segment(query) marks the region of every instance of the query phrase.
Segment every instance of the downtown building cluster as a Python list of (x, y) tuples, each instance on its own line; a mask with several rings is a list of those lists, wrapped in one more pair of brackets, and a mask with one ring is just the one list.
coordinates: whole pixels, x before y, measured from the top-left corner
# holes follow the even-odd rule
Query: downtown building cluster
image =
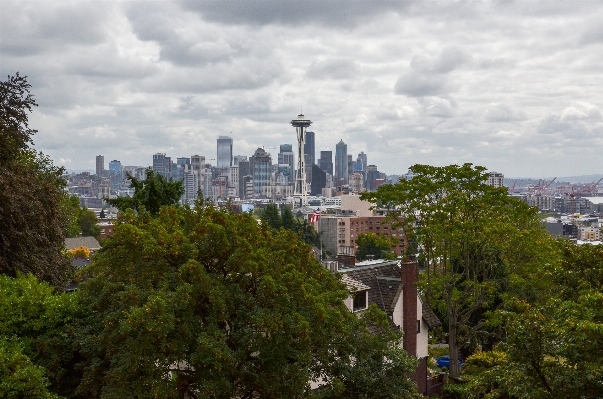
[[(146, 178), (146, 170), (150, 167), (154, 173), (175, 181), (181, 181), (185, 190), (182, 199), (182, 203), (194, 201), (200, 195), (217, 203), (223, 201), (265, 201), (286, 202), (294, 196), (296, 176), (301, 175), (297, 169), (299, 152), (294, 144), (281, 144), (275, 156), (268, 150), (277, 148), (258, 147), (253, 154), (243, 155), (234, 155), (235, 144), (231, 136), (218, 136), (216, 143), (215, 158), (207, 155), (195, 155), (173, 158), (169, 154), (159, 153), (153, 154), (151, 166), (122, 166), (122, 161), (114, 160), (109, 162), (109, 168), (105, 169), (104, 155), (96, 156), (96, 175), (82, 174), (69, 191), (82, 197), (87, 196), (98, 199), (132, 194), (126, 177), (130, 175), (140, 180)], [(364, 191), (372, 191), (386, 182), (386, 175), (378, 170), (376, 165), (368, 164), (367, 155), (362, 151), (355, 157), (348, 153), (348, 145), (341, 140), (335, 146), (335, 151), (320, 151), (320, 157), (316, 158), (316, 136), (314, 132), (306, 132), (306, 140), (303, 147), (306, 187), (311, 200), (315, 204), (317, 198), (332, 198), (340, 195), (360, 193)]]

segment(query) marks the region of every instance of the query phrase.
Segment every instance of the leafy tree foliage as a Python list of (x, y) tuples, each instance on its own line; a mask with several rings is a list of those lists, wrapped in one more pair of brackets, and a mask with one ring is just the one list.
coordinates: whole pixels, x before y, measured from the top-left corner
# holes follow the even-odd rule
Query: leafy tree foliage
[[(603, 247), (589, 245), (577, 246), (560, 241), (563, 259), (559, 265), (549, 265), (541, 277), (552, 283), (547, 301), (532, 304), (518, 300), (513, 308), (504, 312), (508, 339), (503, 347), (510, 360), (504, 364), (494, 368), (474, 385), (481, 387), (484, 393), (520, 397), (543, 398), (555, 397), (574, 398), (587, 398), (603, 397), (603, 344), (603, 259)], [(494, 374), (507, 381), (507, 386), (483, 383), (492, 380)]]
[(65, 196), (63, 200), (62, 207), (63, 207), (66, 219), (66, 236), (71, 238), (77, 236), (82, 233), (80, 226), (78, 223), (78, 217), (81, 211), (79, 198), (74, 195), (70, 196)]
[(288, 206), (284, 206), (281, 212), (281, 217), (282, 227), (286, 230), (293, 231), (297, 231), (298, 227), (299, 224), (297, 219), (293, 214), (292, 210)]
[(264, 209), (261, 214), (261, 218), (262, 224), (270, 227), (274, 229), (280, 229), (282, 226), (282, 221), (279, 210), (276, 204), (270, 202)]
[[(113, 237), (96, 256), (88, 272), (97, 277), (82, 283), (80, 293), (89, 316), (79, 327), (80, 343), (87, 359), (80, 391), (84, 396), (109, 398), (136, 397), (177, 398), (185, 394), (200, 398), (297, 398), (318, 395), (335, 398), (357, 397), (354, 393), (363, 392), (363, 397), (379, 397), (370, 392), (380, 380), (394, 397), (411, 397), (416, 391), (406, 376), (414, 365), (396, 343), (400, 336), (390, 332), (386, 315), (373, 308), (362, 320), (346, 309), (342, 301), (349, 295), (343, 285), (314, 259), (310, 251), (294, 233), (262, 227), (248, 214), (240, 215), (197, 203), (195, 207), (163, 207), (155, 219), (145, 210), (128, 210), (121, 215)], [(323, 389), (312, 394), (309, 385), (310, 380), (323, 381)], [(369, 335), (367, 325), (389, 332), (376, 336)]]
[(29, 128), (27, 114), (37, 104), (29, 91), (30, 87), (25, 78), (17, 74), (0, 84), (0, 273), (15, 276), (20, 272), (31, 272), (40, 278), (58, 286), (65, 284), (70, 270), (70, 263), (62, 254), (68, 222), (66, 214), (63, 169), (55, 166), (49, 158), (28, 148), (32, 141), (32, 136), (36, 131)]
[(80, 317), (77, 294), (55, 294), (53, 287), (46, 283), (41, 283), (33, 274), (15, 277), (0, 276), (0, 396), (20, 398), (46, 398), (53, 397), (57, 394), (63, 396), (72, 396), (79, 382), (78, 373), (74, 368), (77, 358), (77, 352), (73, 345), (72, 330), (69, 326), (72, 321)]
[(100, 235), (101, 230), (100, 226), (97, 225), (98, 221), (95, 212), (84, 207), (84, 208), (80, 210), (78, 217), (77, 222), (81, 230), (83, 236), (92, 236), (98, 239)]
[(312, 225), (305, 220), (300, 221), (300, 218), (296, 218), (289, 207), (284, 206), (280, 213), (276, 204), (270, 203), (266, 207), (262, 212), (260, 217), (263, 224), (274, 229), (278, 229), (282, 228), (289, 231), (296, 232), (307, 245), (320, 246), (320, 237)]
[(377, 236), (373, 233), (369, 233), (363, 234), (359, 234), (356, 242), (358, 247), (356, 254), (356, 258), (361, 261), (367, 260), (370, 254), (376, 259), (392, 259), (396, 257), (391, 251), (391, 242), (384, 237)]
[(17, 71), (16, 76), (9, 76), (7, 80), (0, 82), (0, 166), (3, 166), (11, 162), (28, 149), (29, 144), (33, 144), (32, 137), (37, 131), (29, 128), (27, 113), (32, 111), (33, 107), (37, 106), (34, 97), (30, 93), (31, 85), (27, 83), (26, 77), (21, 77)]
[[(378, 203), (389, 208), (389, 215), (397, 221), (397, 225), (403, 226), (408, 238), (416, 242), (421, 250), (422, 263), (427, 267), (421, 278), (421, 287), (430, 306), (444, 316), (451, 358), (450, 375), (459, 378), (458, 349), (467, 342), (475, 341), (485, 329), (487, 312), (495, 309), (503, 301), (502, 294), (509, 287), (510, 273), (521, 269), (519, 264), (538, 257), (532, 253), (534, 248), (527, 244), (542, 236), (535, 211), (522, 202), (509, 197), (506, 189), (492, 187), (486, 184), (488, 176), (485, 168), (469, 164), (440, 167), (414, 165), (411, 169), (415, 176), (412, 180), (401, 180), (398, 184), (381, 186), (376, 193), (363, 194), (362, 198)], [(510, 243), (517, 243), (517, 247), (511, 247)]]
[(130, 175), (127, 177), (135, 191), (133, 197), (121, 197), (113, 199), (107, 199), (107, 202), (116, 207), (123, 212), (128, 209), (132, 209), (138, 212), (143, 207), (153, 215), (158, 214), (161, 207), (180, 204), (179, 202), (184, 192), (182, 182), (178, 181), (167, 180), (162, 175), (156, 174), (150, 167), (146, 171), (146, 178), (143, 180), (139, 180)]
[(4, 337), (0, 337), (0, 396), (4, 398), (15, 398), (48, 399), (59, 398), (58, 396), (51, 393), (48, 389), (49, 382), (44, 375), (44, 368), (33, 364), (29, 358), (23, 352), (22, 345), (14, 339), (8, 339)]

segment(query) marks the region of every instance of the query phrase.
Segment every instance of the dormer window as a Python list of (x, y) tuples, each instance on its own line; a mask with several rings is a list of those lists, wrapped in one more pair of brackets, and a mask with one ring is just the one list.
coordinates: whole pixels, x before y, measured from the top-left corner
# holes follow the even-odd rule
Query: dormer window
[(353, 306), (353, 310), (354, 312), (358, 311), (365, 310), (368, 308), (368, 291), (358, 291), (354, 293)]

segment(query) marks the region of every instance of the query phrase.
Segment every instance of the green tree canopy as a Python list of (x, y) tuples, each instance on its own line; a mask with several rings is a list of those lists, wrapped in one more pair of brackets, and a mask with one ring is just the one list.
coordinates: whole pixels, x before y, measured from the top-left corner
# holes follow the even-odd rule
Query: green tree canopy
[(260, 218), (263, 224), (274, 229), (280, 229), (282, 226), (282, 222), (279, 210), (276, 204), (272, 203), (268, 203), (263, 210)]
[[(459, 347), (479, 338), (486, 325), (486, 314), (502, 302), (502, 295), (508, 288), (511, 273), (520, 270), (522, 265), (537, 260), (535, 246), (530, 244), (541, 238), (543, 234), (535, 211), (519, 200), (509, 197), (506, 189), (487, 185), (488, 174), (485, 168), (469, 164), (438, 167), (417, 164), (410, 168), (414, 175), (412, 180), (401, 180), (398, 184), (381, 186), (376, 192), (363, 194), (362, 198), (389, 208), (389, 217), (394, 218), (399, 226), (403, 226), (407, 238), (416, 242), (421, 250), (422, 263), (426, 265), (426, 270), (421, 277), (421, 288), (429, 305), (444, 317), (451, 354), (451, 376), (459, 378), (460, 372), (457, 360)], [(518, 244), (512, 248), (511, 243)]]
[(356, 258), (361, 261), (367, 260), (370, 254), (376, 259), (392, 259), (396, 256), (391, 251), (391, 242), (384, 237), (378, 236), (370, 232), (365, 234), (359, 234), (356, 243), (357, 245)]
[[(297, 398), (318, 395), (331, 398), (358, 397), (345, 390), (357, 387), (369, 398), (367, 390), (375, 387), (367, 383), (379, 379), (395, 397), (410, 397), (417, 392), (408, 379), (413, 363), (395, 343), (401, 337), (390, 330), (386, 316), (375, 308), (359, 319), (344, 306), (343, 301), (349, 294), (343, 285), (314, 259), (309, 248), (292, 233), (260, 226), (252, 216), (198, 204), (192, 209), (185, 207), (163, 207), (156, 218), (143, 209), (136, 214), (130, 210), (121, 215), (113, 237), (96, 256), (88, 272), (96, 276), (81, 285), (81, 295), (89, 316), (79, 329), (87, 361), (80, 391), (89, 397), (119, 398), (126, 397), (180, 397), (185, 394), (200, 398)], [(310, 392), (309, 380), (323, 380), (323, 388), (315, 393)], [(385, 333), (370, 336), (367, 325)], [(375, 366), (371, 374), (364, 374), (370, 365)]]
[(31, 272), (43, 280), (48, 281), (57, 286), (66, 284), (71, 268), (70, 263), (63, 255), (65, 234), (69, 224), (66, 208), (65, 182), (62, 177), (64, 170), (55, 166), (49, 158), (28, 148), (32, 141), (32, 136), (36, 131), (29, 128), (27, 115), (36, 104), (29, 91), (30, 87), (25, 78), (17, 74), (0, 84), (0, 273), (15, 277), (19, 271), (25, 273)]
[(176, 181), (168, 180), (160, 174), (156, 174), (150, 167), (146, 171), (146, 178), (143, 180), (139, 180), (130, 175), (127, 177), (135, 191), (133, 197), (121, 197), (113, 199), (106, 199), (108, 203), (116, 207), (123, 212), (128, 209), (132, 209), (138, 211), (143, 207), (152, 214), (156, 215), (162, 206), (178, 205), (184, 192), (182, 182)]
[(77, 294), (56, 293), (53, 287), (46, 283), (40, 282), (33, 274), (20, 275), (15, 278), (0, 275), (0, 397), (31, 398), (38, 397), (42, 398), (51, 397), (55, 394), (72, 397), (79, 383), (79, 372), (73, 368), (77, 360), (77, 349), (74, 347), (71, 322), (81, 317)]
[(100, 226), (97, 225), (98, 221), (95, 212), (84, 207), (84, 208), (80, 210), (78, 217), (77, 222), (81, 230), (83, 236), (92, 236), (98, 239), (100, 235), (101, 230)]

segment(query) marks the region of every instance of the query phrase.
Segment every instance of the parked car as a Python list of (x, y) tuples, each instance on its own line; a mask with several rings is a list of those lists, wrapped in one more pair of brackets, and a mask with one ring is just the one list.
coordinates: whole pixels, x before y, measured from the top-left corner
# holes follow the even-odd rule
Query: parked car
[[(449, 369), (450, 367), (450, 356), (448, 355), (444, 355), (442, 356), (441, 356), (436, 359), (436, 363), (439, 368), (441, 368), (445, 367)], [(459, 364), (462, 368), (463, 367), (464, 363), (461, 359), (458, 359)]]

